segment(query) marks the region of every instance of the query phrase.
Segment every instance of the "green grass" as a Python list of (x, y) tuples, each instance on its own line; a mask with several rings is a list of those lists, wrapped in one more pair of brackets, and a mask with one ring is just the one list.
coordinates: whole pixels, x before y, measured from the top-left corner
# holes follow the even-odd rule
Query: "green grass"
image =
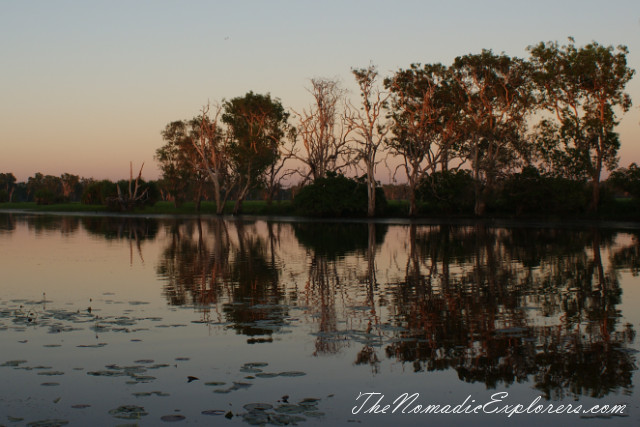
[[(207, 214), (216, 215), (216, 206), (215, 202), (202, 201), (201, 205), (200, 212), (196, 211), (194, 202), (186, 202), (177, 207), (174, 206), (173, 202), (158, 202), (153, 206), (146, 207), (135, 212), (146, 214)], [(294, 215), (291, 201), (274, 202), (269, 207), (265, 201), (245, 201), (242, 205), (242, 214), (257, 215)], [(230, 214), (233, 212), (234, 202), (226, 202), (223, 214)]]
[(34, 202), (16, 202), (10, 203), (6, 202), (4, 203), (0, 203), (0, 209), (5, 209), (26, 210), (40, 212), (102, 212), (106, 211), (106, 207), (102, 205), (85, 205), (78, 202), (44, 205), (39, 205)]
[[(640, 221), (639, 206), (637, 201), (629, 199), (616, 199), (602, 207), (601, 211), (596, 215), (586, 213), (570, 215), (571, 219), (591, 219)], [(0, 203), (0, 209), (9, 210), (21, 210), (37, 212), (109, 212), (104, 205), (85, 205), (78, 202), (46, 205), (38, 205), (34, 202), (17, 202), (13, 203)], [(160, 214), (165, 215), (196, 215), (200, 214), (216, 215), (215, 202), (202, 201), (200, 212), (195, 211), (195, 202), (186, 202), (176, 208), (172, 202), (157, 202), (154, 206), (150, 206), (134, 211), (133, 214), (148, 215)], [(290, 216), (297, 215), (291, 201), (274, 201), (269, 207), (265, 201), (244, 201), (241, 214), (268, 216)], [(408, 201), (397, 201), (389, 200), (384, 217), (389, 218), (407, 218), (409, 207)], [(233, 211), (234, 202), (230, 201), (225, 204), (224, 214), (230, 215)], [(439, 217), (438, 213), (433, 211), (432, 215), (423, 214), (422, 217)], [(520, 219), (534, 218), (538, 219), (542, 216), (533, 214)], [(509, 216), (497, 214), (489, 216), (502, 217)], [(459, 217), (465, 217), (465, 214), (453, 215)], [(542, 218), (555, 219), (543, 215)], [(473, 217), (469, 213), (466, 217)]]
[[(0, 209), (7, 209), (24, 210), (38, 212), (107, 212), (106, 207), (101, 205), (85, 205), (77, 202), (73, 203), (69, 203), (45, 205), (38, 205), (34, 202), (17, 202), (13, 203), (0, 203)], [(201, 202), (201, 208), (200, 213), (196, 211), (194, 202), (186, 202), (177, 207), (174, 206), (173, 202), (157, 202), (154, 206), (150, 206), (135, 210), (134, 213), (143, 214), (166, 214), (170, 215), (199, 214), (216, 214), (216, 206), (214, 202), (205, 202)], [(291, 201), (274, 202), (269, 207), (265, 201), (245, 201), (242, 206), (242, 213), (252, 215), (294, 215), (293, 208)], [(226, 214), (231, 214), (233, 211), (234, 202), (226, 202), (224, 212)]]

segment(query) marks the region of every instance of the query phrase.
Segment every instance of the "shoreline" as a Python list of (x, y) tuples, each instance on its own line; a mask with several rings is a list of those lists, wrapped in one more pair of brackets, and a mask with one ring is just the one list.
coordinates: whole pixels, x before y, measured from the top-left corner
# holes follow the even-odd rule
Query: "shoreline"
[[(117, 212), (90, 210), (67, 210), (46, 209), (42, 210), (34, 209), (0, 207), (0, 214), (16, 214), (20, 215), (92, 217), (126, 218), (163, 219), (209, 219), (218, 218), (226, 220), (237, 220), (244, 219), (254, 221), (260, 220), (270, 222), (295, 223), (323, 223), (336, 224), (340, 223), (359, 224), (406, 225), (443, 225), (466, 226), (482, 225), (492, 228), (610, 228), (626, 230), (640, 230), (640, 221), (624, 219), (600, 218), (557, 218), (523, 217), (516, 218), (503, 216), (490, 216), (479, 218), (460, 216), (425, 216), (412, 218), (406, 217), (378, 217), (374, 218), (360, 217), (309, 217), (294, 215), (248, 213), (237, 215), (228, 214), (218, 215), (205, 212), (181, 213), (133, 212)], [(54, 208), (56, 205), (47, 205)]]

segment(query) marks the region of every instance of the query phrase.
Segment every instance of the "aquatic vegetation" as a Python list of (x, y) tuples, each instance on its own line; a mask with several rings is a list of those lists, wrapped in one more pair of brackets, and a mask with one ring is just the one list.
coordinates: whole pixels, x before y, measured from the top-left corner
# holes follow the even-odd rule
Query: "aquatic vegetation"
[(114, 417), (124, 419), (129, 419), (131, 420), (136, 419), (140, 419), (141, 417), (149, 415), (145, 410), (144, 407), (133, 405), (124, 405), (117, 408), (111, 409), (108, 413)]

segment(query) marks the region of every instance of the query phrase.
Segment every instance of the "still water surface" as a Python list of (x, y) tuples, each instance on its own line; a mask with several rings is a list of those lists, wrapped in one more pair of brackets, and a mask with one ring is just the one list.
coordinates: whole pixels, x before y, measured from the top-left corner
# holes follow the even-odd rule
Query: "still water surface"
[[(204, 425), (272, 424), (325, 425), (540, 425), (640, 425), (640, 399), (636, 391), (640, 318), (640, 230), (600, 227), (490, 226), (482, 223), (456, 224), (319, 223), (257, 219), (161, 218), (0, 214), (0, 425), (23, 425), (48, 420), (50, 425), (162, 425), (173, 422)], [(505, 393), (501, 403), (486, 407), (488, 411), (510, 405), (529, 406), (537, 397), (543, 405), (626, 405), (623, 416), (598, 417), (582, 414), (456, 414), (401, 414), (417, 406), (432, 404), (471, 407), (490, 402), (494, 393)], [(420, 393), (415, 402), (392, 413), (394, 400), (404, 393)], [(386, 414), (364, 413), (380, 399), (380, 408), (392, 403)], [(366, 400), (358, 393), (381, 393)]]

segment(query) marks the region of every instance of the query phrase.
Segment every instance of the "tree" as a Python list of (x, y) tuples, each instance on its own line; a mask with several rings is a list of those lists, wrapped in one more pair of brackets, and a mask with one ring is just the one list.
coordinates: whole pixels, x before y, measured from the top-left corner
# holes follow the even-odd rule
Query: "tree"
[(62, 193), (62, 180), (58, 177), (50, 175), (44, 175), (38, 172), (33, 177), (29, 177), (27, 183), (27, 189), (29, 197), (31, 198), (39, 204), (49, 204), (62, 201), (63, 196)]
[(0, 173), (0, 191), (6, 192), (6, 197), (8, 202), (12, 202), (13, 195), (16, 188), (16, 179), (13, 173)]
[(263, 95), (249, 92), (243, 97), (237, 97), (225, 102), (221, 121), (228, 126), (228, 153), (237, 189), (236, 202), (232, 213), (236, 214), (240, 213), (242, 204), (250, 189), (260, 183), (267, 168), (275, 162), (281, 153), (279, 148), (284, 142), (285, 135), (290, 128), (287, 122), (289, 116), (278, 99), (272, 99), (269, 94)]
[(182, 150), (182, 142), (185, 140), (186, 128), (184, 121), (175, 121), (166, 125), (164, 130), (161, 132), (163, 140), (167, 143), (156, 150), (155, 159), (159, 162), (162, 173), (163, 186), (173, 198), (174, 206), (178, 206), (187, 187), (189, 182), (189, 178), (192, 172), (191, 165), (188, 164)]
[[(130, 161), (130, 176), (126, 187), (127, 191), (122, 190), (119, 182), (116, 186), (117, 195), (106, 198), (107, 206), (111, 209), (123, 211), (130, 211), (137, 207), (144, 205), (150, 200), (149, 188), (148, 184), (143, 190), (143, 183), (141, 180), (144, 163), (142, 164), (138, 175), (134, 182), (132, 164)], [(151, 200), (152, 205), (155, 201)]]
[(74, 197), (76, 192), (77, 194), (78, 187), (80, 183), (80, 176), (67, 173), (63, 173), (60, 178), (61, 183), (62, 187), (62, 195), (65, 200), (71, 200), (73, 195)]
[(226, 136), (218, 122), (222, 108), (217, 106), (212, 118), (210, 114), (210, 104), (203, 106), (199, 115), (189, 120), (175, 121), (168, 124), (162, 132), (162, 137), (167, 143), (156, 151), (156, 158), (160, 163), (164, 180), (173, 196), (176, 204), (180, 202), (183, 194), (187, 191), (191, 184), (195, 184), (196, 211), (200, 209), (200, 203), (206, 180), (209, 179), (213, 185), (214, 197), (216, 204), (216, 213), (221, 215), (226, 201), (233, 185), (230, 181), (229, 161), (227, 153), (227, 145)]
[(388, 145), (394, 153), (400, 155), (403, 160), (402, 166), (406, 173), (410, 191), (410, 204), (409, 215), (413, 216), (417, 213), (416, 198), (417, 188), (427, 175), (435, 173), (439, 164), (443, 171), (448, 169), (449, 153), (453, 144), (459, 114), (461, 95), (452, 82), (448, 71), (442, 64), (412, 64), (408, 70), (400, 69), (391, 77), (384, 80), (385, 87), (391, 92), (390, 113), (392, 124), (393, 137), (387, 140)]
[(354, 149), (357, 154), (357, 159), (363, 162), (366, 173), (368, 200), (367, 216), (371, 217), (375, 215), (376, 191), (375, 170), (377, 163), (376, 156), (390, 128), (389, 124), (384, 121), (383, 110), (389, 95), (382, 92), (377, 85), (378, 72), (375, 66), (371, 65), (367, 68), (352, 70), (360, 91), (362, 105), (360, 109), (354, 109), (346, 115), (346, 120), (349, 130), (353, 130), (355, 136), (350, 139), (355, 143)]
[(608, 181), (621, 190), (627, 193), (632, 197), (636, 199), (640, 199), (640, 167), (635, 163), (631, 163), (628, 168), (620, 168), (612, 172), (608, 180)]
[[(276, 191), (282, 188), (281, 183), (283, 179), (296, 173), (296, 170), (284, 169), (284, 167), (288, 160), (294, 157), (293, 153), (291, 151), (285, 150), (283, 145), (278, 145), (273, 148), (278, 151), (275, 153), (273, 162), (269, 165), (265, 174), (264, 182), (265, 190), (265, 198), (269, 206), (271, 205)], [(288, 133), (289, 139), (295, 142), (295, 128), (290, 128)]]
[(233, 186), (230, 167), (228, 136), (223, 130), (218, 122), (220, 115), (222, 111), (222, 107), (217, 106), (212, 118), (209, 114), (210, 110), (210, 105), (208, 104), (201, 109), (201, 114), (196, 118), (191, 121), (192, 127), (192, 131), (190, 134), (190, 140), (192, 145), (195, 149), (200, 161), (199, 165), (209, 177), (214, 186), (214, 196), (216, 204), (216, 213), (220, 216), (223, 212), (225, 203)]
[(200, 168), (201, 159), (192, 143), (192, 135), (199, 124), (198, 118), (194, 118), (190, 122), (182, 121), (176, 121), (169, 123), (161, 133), (164, 141), (166, 141), (165, 145), (156, 150), (155, 158), (160, 164), (164, 183), (173, 198), (175, 207), (183, 200), (192, 183), (196, 182), (198, 189), (196, 196), (196, 210), (199, 210), (201, 196), (202, 182), (205, 177)]
[(540, 43), (529, 48), (534, 69), (534, 81), (540, 93), (540, 105), (555, 116), (555, 121), (545, 117), (540, 124), (540, 130), (544, 144), (543, 159), (555, 169), (567, 169), (578, 177), (588, 177), (592, 185), (591, 211), (597, 210), (600, 196), (600, 181), (603, 168), (611, 170), (617, 165), (617, 154), (620, 144), (615, 128), (618, 122), (615, 110), (628, 111), (631, 106), (631, 97), (623, 91), (635, 72), (627, 66), (626, 57), (628, 50), (625, 46), (601, 46), (596, 41), (578, 49), (573, 38), (569, 38), (569, 44), (560, 47), (557, 42)]
[(496, 55), (489, 50), (483, 50), (481, 54), (470, 54), (456, 58), (451, 68), (451, 73), (463, 94), (461, 133), (466, 133), (467, 139), (462, 147), (462, 152), (471, 162), (474, 180), (475, 203), (474, 212), (478, 216), (484, 213), (488, 197), (494, 189), (497, 180), (504, 171), (517, 166), (522, 154), (527, 148), (524, 139), (527, 115), (532, 111), (533, 102), (531, 92), (530, 67), (526, 62), (518, 58), (512, 58), (504, 54)]
[(311, 79), (311, 87), (307, 91), (313, 96), (314, 102), (308, 110), (304, 110), (300, 113), (294, 113), (297, 117), (297, 138), (302, 142), (303, 148), (302, 153), (296, 152), (295, 147), (291, 150), (293, 157), (305, 164), (308, 170), (301, 173), (303, 177), (302, 184), (310, 179), (314, 180), (325, 177), (326, 172), (335, 172), (339, 171), (349, 164), (348, 156), (349, 152), (346, 138), (347, 134), (347, 129), (345, 125), (344, 116), (340, 111), (340, 105), (344, 99), (344, 90), (340, 88), (338, 81), (324, 78)]

